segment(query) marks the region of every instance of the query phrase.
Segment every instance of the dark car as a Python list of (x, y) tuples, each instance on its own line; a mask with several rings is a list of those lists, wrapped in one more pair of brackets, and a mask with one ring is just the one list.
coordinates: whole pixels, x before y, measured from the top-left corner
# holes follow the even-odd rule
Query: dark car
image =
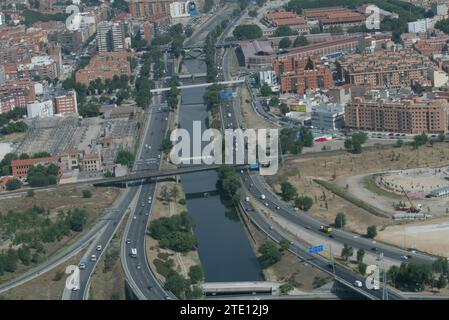
[(376, 247), (374, 247), (370, 250), (377, 252), (378, 250), (378, 248)]

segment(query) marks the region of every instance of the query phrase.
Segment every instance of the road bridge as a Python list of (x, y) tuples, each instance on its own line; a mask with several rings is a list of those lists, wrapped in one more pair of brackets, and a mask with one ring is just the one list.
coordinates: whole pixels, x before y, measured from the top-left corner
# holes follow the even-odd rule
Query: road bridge
[[(121, 184), (131, 182), (143, 181), (142, 182), (157, 178), (173, 176), (191, 173), (216, 170), (222, 165), (216, 165), (197, 165), (188, 167), (180, 168), (174, 170), (158, 171), (154, 171), (146, 170), (136, 171), (135, 173), (120, 177), (106, 178), (96, 180), (91, 183), (95, 186), (101, 186), (108, 185)], [(238, 170), (246, 169), (248, 165), (233, 165)]]

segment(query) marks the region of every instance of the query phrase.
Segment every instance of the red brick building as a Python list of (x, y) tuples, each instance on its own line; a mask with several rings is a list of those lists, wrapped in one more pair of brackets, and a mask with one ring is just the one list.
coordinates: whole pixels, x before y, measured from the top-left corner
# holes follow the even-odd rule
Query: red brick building
[(27, 159), (19, 160), (21, 159), (11, 161), (12, 175), (13, 173), (14, 178), (17, 178), (22, 179), (27, 177), (30, 167), (40, 164), (47, 166), (53, 163), (53, 164), (57, 164), (58, 160), (57, 156), (53, 157), (48, 157), (31, 159)]
[(55, 101), (56, 113), (59, 114), (66, 114), (70, 113), (74, 114), (78, 114), (77, 101), (76, 92), (73, 90), (64, 95), (60, 95), (55, 97)]
[(288, 59), (276, 60), (273, 63), (273, 67), (280, 80), (280, 93), (290, 93), (303, 94), (308, 89), (328, 88), (333, 86), (333, 82), (332, 73), (328, 66), (321, 62), (321, 60), (317, 59), (303, 57), (298, 59), (290, 56)]
[(77, 71), (75, 77), (77, 83), (83, 84), (87, 86), (92, 81), (98, 78), (102, 80), (111, 79), (115, 76), (120, 76), (124, 75), (129, 76), (131, 75), (131, 70), (128, 58), (131, 54), (126, 52), (106, 52), (92, 58), (88, 66), (83, 69)]

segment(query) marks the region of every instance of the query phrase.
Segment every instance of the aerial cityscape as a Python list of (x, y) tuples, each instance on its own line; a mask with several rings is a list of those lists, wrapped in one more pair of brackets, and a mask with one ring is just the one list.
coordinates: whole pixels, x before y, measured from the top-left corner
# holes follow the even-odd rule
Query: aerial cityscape
[(0, 300), (192, 300), (204, 304), (237, 299), (241, 308), (202, 310), (186, 303), (177, 313), (181, 315), (250, 314), (243, 306), (248, 299), (257, 307), (251, 314), (269, 315), (269, 301), (287, 300), (294, 305), (301, 300), (449, 300), (449, 0), (0, 0)]

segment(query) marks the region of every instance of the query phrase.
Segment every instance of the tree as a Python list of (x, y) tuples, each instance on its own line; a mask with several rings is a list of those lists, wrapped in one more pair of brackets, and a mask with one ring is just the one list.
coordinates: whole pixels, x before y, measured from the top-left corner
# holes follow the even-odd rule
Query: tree
[(307, 196), (298, 196), (295, 200), (295, 205), (302, 210), (307, 211), (312, 207), (313, 203), (313, 199)]
[(441, 273), (445, 275), (449, 275), (449, 272), (448, 261), (446, 257), (438, 257), (437, 260), (434, 261), (432, 265), (432, 268), (433, 272), (437, 273)]
[(282, 252), (283, 252), (287, 251), (290, 247), (290, 242), (288, 240), (284, 239), (282, 239), (279, 243), (281, 253)]
[(342, 247), (341, 257), (345, 260), (347, 261), (353, 254), (353, 248), (350, 246), (346, 244), (345, 243), (343, 249)]
[(440, 274), (440, 275), (437, 281), (436, 286), (439, 289), (445, 288), (448, 284), (448, 282), (446, 278), (443, 274)]
[(239, 25), (235, 28), (233, 32), (233, 36), (238, 40), (248, 40), (257, 39), (262, 37), (262, 31), (260, 27), (256, 25), (248, 25), (242, 24), (244, 25)]
[(279, 106), (279, 108), (282, 114), (284, 115), (288, 113), (290, 111), (288, 105), (285, 103), (281, 103)]
[(426, 134), (424, 133), (420, 134), (422, 135), (418, 135), (414, 136), (413, 145), (415, 149), (419, 147), (420, 146), (424, 145), (428, 142), (428, 138)]
[(366, 273), (367, 266), (364, 262), (360, 261), (358, 262), (358, 266), (359, 272), (363, 275), (367, 274)]
[(258, 13), (257, 10), (252, 10), (248, 12), (248, 14), (249, 16), (255, 18), (253, 17), (257, 17)]
[(279, 261), (281, 260), (282, 254), (279, 248), (275, 243), (269, 241), (265, 242), (260, 246), (258, 251), (262, 255), (258, 258), (263, 268), (267, 268), (273, 265)]
[(393, 266), (388, 270), (387, 275), (390, 282), (397, 288), (403, 289), (407, 291), (423, 291), (426, 285), (430, 285), (433, 281), (433, 277), (432, 270), (430, 265), (422, 264), (411, 263), (403, 263), (399, 266)]
[(188, 275), (189, 275), (190, 281), (191, 284), (195, 284), (202, 281), (204, 277), (204, 274), (202, 269), (201, 266), (197, 265), (190, 267)]
[(279, 43), (279, 48), (284, 49), (286, 49), (290, 47), (292, 43), (291, 44), (291, 40), (287, 37), (285, 37), (281, 39)]
[(124, 166), (128, 166), (131, 167), (132, 163), (134, 160), (134, 155), (130, 152), (126, 150), (120, 150), (117, 155), (115, 161), (115, 162)]
[(181, 299), (185, 297), (186, 290), (190, 289), (189, 288), (189, 281), (177, 273), (173, 271), (167, 276), (165, 284), (165, 288), (170, 291), (179, 298)]
[(167, 201), (167, 202), (171, 201), (171, 194), (169, 190), (167, 185), (163, 185), (161, 188), (160, 195), (163, 201)]
[(356, 254), (357, 258), (358, 263), (359, 262), (363, 262), (364, 257), (365, 253), (364, 249), (359, 249)]
[(273, 107), (277, 107), (279, 105), (280, 101), (278, 97), (271, 97), (269, 102), (269, 106), (270, 108)]
[(85, 211), (81, 209), (80, 209), (75, 208), (69, 215), (69, 221), (70, 229), (76, 232), (80, 232), (84, 229), (83, 228), (87, 221), (87, 217)]
[(179, 194), (179, 190), (177, 186), (175, 185), (173, 185), (170, 191), (171, 197), (172, 197), (174, 201), (176, 201)]
[(277, 28), (274, 33), (274, 36), (277, 37), (284, 37), (294, 35), (296, 34), (296, 31), (294, 31), (288, 26), (282, 25), (278, 27)]
[(395, 145), (395, 147), (400, 148), (402, 147), (404, 143), (402, 139), (397, 139)]
[(367, 134), (362, 132), (357, 132), (359, 133), (353, 133), (351, 137), (346, 139), (344, 145), (345, 149), (352, 152), (357, 154), (362, 152), (362, 145), (366, 142), (368, 138)]
[(87, 190), (82, 190), (82, 194), (83, 198), (91, 198), (92, 194), (91, 191), (86, 189)]
[(375, 225), (374, 225), (367, 227), (367, 233), (366, 235), (367, 237), (372, 239), (376, 237), (377, 235), (377, 229)]
[(264, 83), (263, 83), (260, 90), (261, 95), (267, 97), (265, 96), (270, 96), (272, 93), (271, 87), (268, 84)]
[(346, 217), (344, 213), (340, 212), (336, 214), (334, 225), (337, 228), (343, 228), (346, 224)]
[(293, 47), (295, 48), (297, 47), (301, 47), (309, 44), (309, 42), (305, 36), (301, 35), (297, 37), (296, 37), (293, 43)]
[(444, 133), (440, 133), (438, 136), (438, 141), (443, 142), (445, 140), (445, 136)]
[(6, 183), (6, 187), (8, 191), (10, 191), (18, 189), (22, 186), (22, 182), (20, 180), (16, 179), (11, 179)]
[(286, 201), (290, 201), (294, 199), (297, 195), (297, 193), (296, 189), (291, 183), (287, 182), (283, 182), (282, 184), (281, 182), (281, 195), (283, 200)]

